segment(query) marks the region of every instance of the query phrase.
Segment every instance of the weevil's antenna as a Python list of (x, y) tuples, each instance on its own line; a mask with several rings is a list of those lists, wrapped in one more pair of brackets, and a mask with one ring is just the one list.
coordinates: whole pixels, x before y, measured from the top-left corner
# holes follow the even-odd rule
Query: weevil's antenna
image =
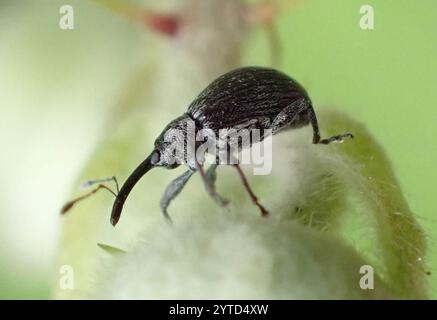
[(114, 227), (120, 218), (123, 206), (129, 194), (138, 181), (151, 169), (155, 166), (152, 162), (152, 157), (156, 156), (156, 151), (154, 151), (134, 170), (125, 182), (117, 195), (113, 205), (111, 216), (111, 223)]
[(87, 188), (93, 185), (100, 183), (100, 184), (103, 183), (107, 182), (114, 181), (114, 182), (116, 186), (117, 194), (119, 193), (119, 185), (117, 180), (115, 176), (112, 176), (114, 177), (103, 179), (89, 180), (85, 182), (80, 186), (83, 188)]
[(112, 194), (117, 198), (117, 194), (110, 189), (110, 188), (103, 184), (101, 183), (112, 181), (114, 181), (116, 185), (117, 191), (117, 193), (119, 193), (119, 189), (118, 182), (115, 176), (110, 178), (106, 179), (94, 180), (90, 180), (82, 184), (82, 187), (88, 187), (93, 185), (99, 183), (99, 185), (88, 193), (84, 195), (72, 200), (68, 202), (63, 206), (61, 210), (61, 214), (64, 214), (68, 212), (76, 203), (81, 201), (89, 197), (97, 192), (102, 189), (104, 189), (108, 191)]

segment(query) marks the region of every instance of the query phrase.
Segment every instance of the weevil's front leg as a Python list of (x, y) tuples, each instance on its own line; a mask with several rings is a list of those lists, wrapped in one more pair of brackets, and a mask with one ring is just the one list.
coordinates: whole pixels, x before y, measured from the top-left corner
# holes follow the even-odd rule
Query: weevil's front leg
[(208, 169), (206, 173), (205, 172), (200, 164), (199, 164), (196, 159), (197, 170), (198, 169), (207, 191), (217, 204), (218, 204), (223, 207), (227, 205), (229, 202), (228, 200), (219, 195), (216, 191), (215, 185), (217, 164), (212, 164)]
[(173, 180), (167, 187), (162, 198), (161, 197), (160, 205), (162, 212), (166, 218), (170, 221), (171, 221), (171, 219), (167, 211), (167, 209), (172, 200), (179, 194), (186, 184), (187, 182), (190, 178), (195, 172), (194, 170), (188, 170), (180, 176)]

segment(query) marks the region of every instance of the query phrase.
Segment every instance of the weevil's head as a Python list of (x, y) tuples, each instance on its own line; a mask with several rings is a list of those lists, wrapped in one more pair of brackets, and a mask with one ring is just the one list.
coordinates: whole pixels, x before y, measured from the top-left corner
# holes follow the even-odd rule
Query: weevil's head
[[(195, 166), (195, 162), (186, 159), (195, 159), (190, 154), (194, 154), (195, 128), (194, 122), (188, 115), (184, 115), (170, 122), (156, 140), (154, 149), (151, 153), (131, 174), (123, 185), (114, 202), (111, 217), (111, 223), (115, 226), (120, 218), (123, 207), (126, 200), (131, 191), (138, 181), (149, 171), (155, 167), (163, 167), (169, 169), (177, 168), (181, 164), (187, 164), (191, 167)], [(194, 146), (190, 147), (191, 143)]]
[(194, 169), (195, 164), (193, 158), (195, 147), (195, 136), (196, 130), (194, 122), (188, 115), (184, 114), (169, 123), (155, 141), (155, 148), (152, 159), (153, 165), (170, 169), (175, 168), (182, 164), (185, 164)]

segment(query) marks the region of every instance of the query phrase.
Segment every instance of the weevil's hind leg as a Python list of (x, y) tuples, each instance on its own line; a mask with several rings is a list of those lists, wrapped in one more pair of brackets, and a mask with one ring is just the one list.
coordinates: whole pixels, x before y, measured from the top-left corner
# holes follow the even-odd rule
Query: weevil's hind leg
[(266, 209), (259, 203), (258, 199), (252, 190), (237, 160), (236, 162), (231, 165), (237, 170), (237, 171), (246, 190), (249, 194), (253, 203), (259, 208), (263, 217), (266, 217), (269, 213), (267, 209)]
[(332, 136), (328, 138), (321, 139), (320, 134), (317, 118), (313, 108), (310, 105), (309, 109), (310, 115), (310, 121), (313, 128), (313, 144), (324, 144), (326, 145), (331, 143), (334, 142), (342, 143), (343, 142), (345, 138), (354, 138), (353, 134), (351, 133), (346, 133)]
[(198, 169), (207, 191), (217, 204), (218, 204), (223, 207), (228, 205), (229, 201), (218, 194), (216, 191), (215, 185), (216, 175), (217, 164), (212, 164), (206, 173), (205, 172), (200, 164), (199, 164), (196, 159), (196, 163), (197, 169)]
[(332, 136), (328, 138), (322, 139), (317, 143), (320, 144), (329, 144), (333, 142), (341, 143), (343, 142), (345, 138), (354, 138), (353, 134), (351, 133), (346, 133), (344, 134), (343, 134)]
[(173, 180), (167, 187), (162, 198), (161, 199), (160, 204), (161, 210), (162, 212), (169, 222), (171, 222), (171, 219), (168, 213), (167, 209), (173, 199), (179, 194), (186, 184), (190, 178), (195, 172), (194, 170), (188, 170), (180, 176)]
[(299, 127), (303, 125), (307, 125), (309, 120), (313, 128), (313, 144), (329, 144), (333, 142), (342, 142), (346, 138), (353, 138), (353, 135), (351, 133), (347, 133), (333, 136), (325, 139), (321, 139), (318, 125), (317, 118), (309, 100), (304, 98), (296, 101), (291, 104), (283, 109), (276, 117), (273, 121), (271, 127), (273, 135), (274, 134), (284, 129), (291, 127)]

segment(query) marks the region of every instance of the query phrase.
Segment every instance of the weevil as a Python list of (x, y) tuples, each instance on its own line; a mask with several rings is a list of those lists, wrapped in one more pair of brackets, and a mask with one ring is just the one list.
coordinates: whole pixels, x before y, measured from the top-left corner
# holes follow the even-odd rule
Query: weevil
[[(176, 168), (182, 163), (187, 164), (188, 170), (171, 182), (165, 191), (160, 203), (161, 211), (169, 219), (167, 209), (171, 201), (178, 195), (195, 172), (199, 172), (207, 191), (217, 203), (223, 206), (227, 204), (227, 200), (220, 196), (215, 190), (215, 180), (218, 163), (211, 164), (206, 172), (198, 159), (189, 159), (186, 154), (182, 155), (175, 153), (173, 147), (165, 138), (167, 133), (171, 130), (177, 130), (186, 131), (186, 121), (194, 121), (196, 130), (209, 129), (215, 132), (224, 128), (229, 128), (270, 130), (273, 135), (285, 129), (299, 128), (311, 124), (313, 131), (313, 144), (328, 144), (332, 142), (342, 142), (345, 137), (354, 138), (350, 132), (321, 139), (317, 118), (310, 99), (305, 89), (296, 81), (284, 73), (273, 69), (262, 67), (242, 67), (229, 72), (221, 76), (208, 85), (189, 106), (186, 112), (169, 123), (155, 141), (153, 150), (150, 154), (130, 175), (117, 193), (111, 192), (116, 195), (111, 214), (111, 223), (115, 226), (119, 220), (125, 202), (134, 186), (151, 168), (160, 167), (171, 169)], [(231, 165), (236, 168), (245, 188), (249, 194), (253, 203), (260, 209), (262, 215), (266, 216), (268, 212), (258, 201), (237, 161)], [(75, 203), (102, 188), (109, 189), (101, 183), (98, 188), (88, 194), (70, 202), (65, 205), (63, 212), (69, 210)], [(182, 139), (179, 144), (187, 144)]]

